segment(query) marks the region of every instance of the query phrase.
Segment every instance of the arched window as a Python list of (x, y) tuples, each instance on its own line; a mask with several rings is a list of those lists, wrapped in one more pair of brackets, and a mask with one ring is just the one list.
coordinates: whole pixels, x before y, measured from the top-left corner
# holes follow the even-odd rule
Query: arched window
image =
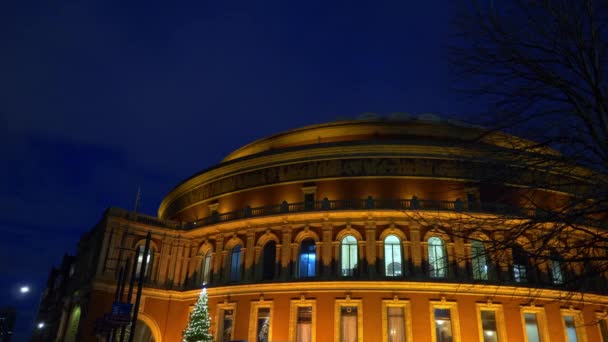
[(429, 275), (432, 278), (445, 278), (447, 275), (447, 256), (445, 250), (443, 241), (437, 237), (432, 237), (428, 239), (428, 253)]
[(211, 250), (209, 250), (205, 255), (201, 263), (201, 271), (200, 269), (201, 279), (202, 285), (206, 285), (210, 282), (211, 270), (212, 265), (211, 264)]
[(513, 268), (513, 281), (520, 283), (527, 283), (528, 281), (527, 267), (528, 261), (528, 256), (521, 246), (517, 245), (512, 246)]
[(312, 277), (316, 276), (316, 249), (315, 240), (308, 238), (301, 242), (300, 251), (298, 263), (298, 274), (299, 278)]
[(341, 262), (341, 276), (353, 276), (355, 271), (357, 267), (358, 260), (357, 247), (357, 239), (349, 235), (344, 237), (341, 241), (341, 256), (340, 254)]
[(385, 273), (386, 277), (398, 277), (402, 275), (402, 261), (401, 246), (400, 241), (398, 237), (394, 235), (388, 235), (384, 240), (384, 251)]
[(265, 244), (263, 249), (262, 266), (262, 276), (263, 280), (272, 280), (275, 274), (276, 252), (276, 242), (271, 240)]
[(488, 266), (486, 253), (485, 248), (483, 242), (479, 241), (472, 241), (471, 246), (471, 261), (473, 277), (474, 280), (488, 280)]
[(232, 248), (231, 254), (230, 265), (230, 278), (229, 276), (230, 281), (240, 281), (241, 279), (241, 245), (239, 244)]
[(552, 282), (556, 285), (560, 285), (564, 283), (564, 276), (563, 261), (560, 255), (554, 250), (552, 250), (550, 260), (551, 274)]
[[(145, 245), (138, 245), (136, 252), (137, 252), (136, 273), (135, 272), (136, 277), (139, 277), (144, 258)], [(150, 272), (152, 265), (153, 261), (154, 251), (152, 248), (149, 248), (148, 254), (146, 258), (146, 263), (145, 268), (144, 277), (147, 281), (150, 277)]]

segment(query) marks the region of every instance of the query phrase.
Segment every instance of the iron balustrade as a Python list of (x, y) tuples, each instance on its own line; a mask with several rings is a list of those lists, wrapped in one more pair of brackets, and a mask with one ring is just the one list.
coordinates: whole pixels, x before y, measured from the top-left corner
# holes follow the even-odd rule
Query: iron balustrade
[(248, 206), (242, 209), (224, 213), (215, 213), (210, 216), (191, 222), (182, 223), (181, 228), (187, 230), (199, 227), (241, 219), (268, 216), (273, 215), (310, 212), (360, 210), (411, 210), (432, 211), (471, 212), (498, 214), (519, 217), (530, 217), (536, 214), (534, 210), (497, 203), (469, 203), (465, 201), (425, 200), (416, 198), (406, 199), (376, 199), (369, 197), (364, 199), (348, 199), (330, 200), (290, 203), (284, 201), (283, 203), (252, 208)]

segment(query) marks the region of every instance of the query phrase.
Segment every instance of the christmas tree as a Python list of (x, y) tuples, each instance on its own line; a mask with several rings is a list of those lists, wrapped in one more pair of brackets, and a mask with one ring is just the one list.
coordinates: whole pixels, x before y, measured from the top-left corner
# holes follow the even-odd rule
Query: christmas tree
[(211, 333), (209, 332), (210, 328), (210, 319), (208, 307), (208, 297), (206, 289), (203, 288), (192, 312), (190, 315), (189, 321), (186, 328), (183, 333), (183, 342), (212, 342), (213, 340)]

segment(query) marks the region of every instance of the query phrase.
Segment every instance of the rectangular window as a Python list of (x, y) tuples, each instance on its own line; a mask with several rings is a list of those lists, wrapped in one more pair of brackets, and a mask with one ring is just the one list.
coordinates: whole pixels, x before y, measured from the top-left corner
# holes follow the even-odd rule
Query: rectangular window
[(303, 297), (299, 300), (291, 300), (290, 305), (289, 332), (289, 341), (302, 342), (315, 342), (316, 338), (315, 334), (316, 330), (315, 313), (316, 303), (315, 299), (307, 300)]
[(259, 301), (251, 302), (249, 329), (249, 340), (257, 342), (267, 342), (272, 341), (272, 302), (261, 300)]
[(270, 323), (270, 308), (264, 307), (266, 308), (259, 308), (258, 311), (257, 319), (256, 342), (268, 342), (269, 337)]
[(563, 309), (561, 310), (563, 326), (566, 339), (567, 342), (577, 342), (581, 341), (584, 342), (587, 340), (584, 322), (582, 316), (581, 311), (572, 308), (570, 309)]
[(477, 312), (479, 332), (479, 340), (485, 342), (505, 342), (507, 341), (504, 315), (502, 305), (489, 302), (487, 303), (477, 303)]
[(460, 332), (459, 328), (457, 304), (454, 302), (448, 302), (443, 300), (438, 302), (431, 302), (430, 308), (431, 314), (431, 324), (432, 340), (435, 342), (460, 342)]
[(334, 342), (362, 342), (365, 340), (363, 336), (363, 324), (362, 319), (363, 315), (362, 308), (362, 301), (358, 299), (354, 300), (348, 297), (344, 300), (335, 300)]
[(340, 312), (340, 342), (354, 342), (358, 341), (358, 313), (357, 306), (342, 306)]
[(525, 265), (519, 264), (513, 264), (513, 271), (514, 281), (518, 283), (527, 283), (527, 270)]
[(451, 314), (450, 309), (435, 308), (434, 311), (435, 329), (437, 342), (451, 342), (453, 338)]
[(496, 316), (496, 312), (492, 310), (482, 310), (480, 315), (482, 327), (483, 339), (484, 342), (498, 342), (499, 340), (497, 327)]
[(218, 321), (218, 325), (217, 340), (221, 342), (225, 342), (229, 341), (233, 339), (233, 331), (234, 315), (235, 309), (220, 309), (220, 318)]
[(524, 313), (524, 317), (526, 334), (528, 342), (540, 342), (541, 340), (540, 334), (537, 317), (537, 313)]
[(412, 331), (410, 303), (406, 300), (399, 300), (397, 296), (392, 300), (382, 300), (382, 318), (383, 342), (413, 342)]
[(302, 307), (297, 307), (297, 312), (296, 335), (296, 342), (312, 342), (312, 306), (304, 306)]
[(387, 307), (387, 328), (388, 342), (405, 342), (405, 321), (404, 312), (403, 308), (399, 307)]
[(566, 330), (566, 338), (567, 342), (578, 342), (578, 338), (575, 324), (574, 317), (569, 315), (564, 315), (566, 316), (563, 316), (565, 328)]

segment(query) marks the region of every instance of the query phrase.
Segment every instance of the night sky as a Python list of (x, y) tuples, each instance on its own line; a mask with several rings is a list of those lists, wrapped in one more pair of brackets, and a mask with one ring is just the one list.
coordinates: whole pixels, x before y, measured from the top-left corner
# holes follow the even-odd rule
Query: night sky
[[(284, 1), (270, 2), (199, 1), (189, 4), (124, 1), (0, 1), (0, 306), (13, 305), (19, 309), (17, 342), (26, 339), (34, 325), (34, 315), (51, 266), (59, 264), (64, 253), (73, 253), (80, 236), (98, 222), (107, 207), (114, 206), (132, 210), (138, 185), (142, 188), (141, 212), (155, 215), (162, 197), (183, 179), (220, 161), (229, 152), (255, 139), (300, 126), (360, 116), (361, 112), (421, 114), (431, 112), (444, 117), (460, 117), (471, 111), (471, 105), (452, 89), (459, 83), (449, 71), (447, 48), (454, 39), (451, 1), (339, 2)], [(17, 289), (20, 284), (31, 284), (32, 294), (19, 297)]]

